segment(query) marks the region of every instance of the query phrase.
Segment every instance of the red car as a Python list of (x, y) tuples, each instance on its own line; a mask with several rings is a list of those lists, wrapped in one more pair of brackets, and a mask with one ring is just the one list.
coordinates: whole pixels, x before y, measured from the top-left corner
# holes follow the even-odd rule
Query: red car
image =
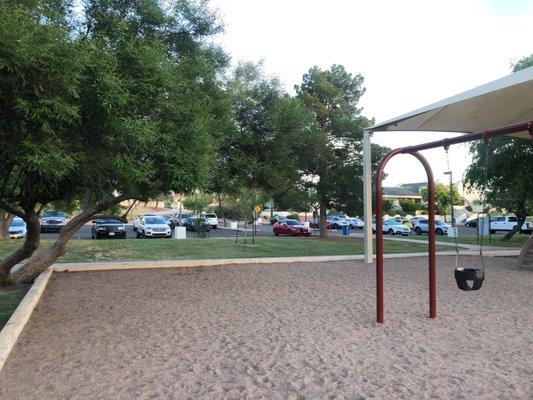
[(311, 230), (303, 225), (302, 223), (296, 220), (288, 219), (278, 223), (274, 224), (273, 229), (273, 233), (277, 236), (281, 234), (285, 234), (291, 236), (311, 236)]
[[(310, 227), (313, 228), (319, 228), (320, 221), (318, 220), (313, 220), (311, 221), (310, 222)], [(327, 229), (331, 229), (332, 227), (330, 221), (326, 221), (326, 225)]]

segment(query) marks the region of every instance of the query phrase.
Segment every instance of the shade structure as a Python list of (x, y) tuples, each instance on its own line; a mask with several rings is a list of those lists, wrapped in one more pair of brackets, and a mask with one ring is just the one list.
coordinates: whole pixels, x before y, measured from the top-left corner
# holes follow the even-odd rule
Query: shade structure
[[(442, 131), (469, 133), (476, 132), (533, 120), (533, 66), (523, 70), (421, 108), (380, 123), (368, 128), (369, 132), (378, 131)], [(512, 134), (515, 136), (532, 139), (528, 130)]]
[[(429, 131), (471, 133), (527, 122), (533, 120), (533, 66), (525, 69), (434, 103), (372, 126), (365, 131), (363, 143), (363, 158), (364, 162), (363, 171), (365, 239), (364, 247), (365, 251), (365, 262), (373, 263), (373, 251), (371, 222), (372, 218), (371, 161), (371, 148), (370, 133), (380, 131)], [(533, 136), (528, 128), (511, 134), (513, 136), (533, 140)]]

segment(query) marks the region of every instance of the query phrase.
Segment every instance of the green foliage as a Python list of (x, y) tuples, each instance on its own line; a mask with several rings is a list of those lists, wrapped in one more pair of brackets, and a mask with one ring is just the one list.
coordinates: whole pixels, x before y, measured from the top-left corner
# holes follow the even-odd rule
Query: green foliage
[(401, 199), (400, 201), (399, 199), (399, 204), (402, 209), (406, 214), (410, 214), (413, 215), (415, 214), (417, 210), (421, 210), (422, 208), (420, 203), (415, 201), (416, 200), (408, 199)]
[[(304, 178), (311, 176), (317, 179), (307, 179), (306, 185), (315, 188), (318, 200), (324, 210), (331, 207), (347, 212), (358, 213), (362, 210), (362, 156), (361, 152), (363, 131), (372, 122), (360, 114), (361, 110), (356, 106), (364, 92), (362, 75), (351, 75), (341, 65), (334, 65), (328, 71), (313, 67), (303, 77), (302, 84), (295, 87), (298, 97), (313, 115), (314, 122), (299, 148), (301, 152), (300, 167)], [(385, 152), (385, 148), (374, 146), (372, 150), (372, 159), (374, 166)]]
[(273, 201), (274, 199), (275, 209), (282, 210), (301, 212), (307, 212), (311, 210), (316, 202), (316, 193), (313, 188), (304, 188), (296, 186), (283, 193), (279, 193), (274, 196)]
[(237, 66), (228, 80), (227, 87), (233, 110), (233, 128), (223, 130), (220, 142), (218, 161), (214, 168), (211, 190), (218, 193), (231, 193), (244, 188), (252, 190), (272, 193), (284, 190), (298, 178), (296, 161), (291, 150), (294, 136), (305, 129), (305, 109), (295, 100), (284, 93), (277, 79), (265, 77), (260, 64), (245, 63)]
[(189, 196), (183, 201), (183, 205), (186, 209), (194, 211), (196, 214), (200, 214), (202, 212), (207, 211), (212, 202), (212, 198), (210, 195), (203, 193), (196, 193), (190, 196)]
[(533, 66), (533, 54), (529, 56), (526, 56), (517, 61), (513, 66), (512, 64), (512, 72), (515, 73), (523, 69)]
[(165, 191), (188, 192), (206, 185), (217, 145), (214, 133), (230, 124), (229, 104), (218, 80), (228, 58), (218, 49), (207, 43), (209, 36), (221, 30), (205, 2), (181, 1), (166, 7), (156, 0), (86, 0), (79, 13), (68, 16), (69, 1), (15, 3), (0, 6), (0, 88), (3, 94), (0, 110), (0, 137), (4, 150), (0, 156), (3, 172), (0, 182), (0, 201), (20, 208), (30, 208), (56, 200), (69, 201), (88, 191), (91, 205), (113, 192), (134, 198), (147, 199)]
[(390, 199), (383, 199), (383, 210), (385, 214), (389, 214), (393, 212), (394, 210), (394, 201)]
[[(455, 205), (461, 203), (461, 197), (456, 187), (454, 185), (453, 188), (452, 195), (450, 196), (450, 186), (442, 183), (435, 183), (435, 201), (436, 213), (441, 215), (445, 215), (450, 211), (450, 207), (453, 203)], [(426, 187), (421, 190), (422, 199), (426, 202), (428, 201), (428, 191)]]

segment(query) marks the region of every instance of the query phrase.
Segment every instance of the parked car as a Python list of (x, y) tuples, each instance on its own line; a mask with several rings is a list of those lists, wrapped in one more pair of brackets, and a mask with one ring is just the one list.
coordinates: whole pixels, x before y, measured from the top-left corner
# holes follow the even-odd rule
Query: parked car
[(345, 218), (349, 225), (351, 229), (363, 229), (364, 227), (364, 222), (361, 220), (357, 218), (354, 218), (349, 217)]
[(478, 227), (477, 226), (477, 218), (472, 219), (468, 220), (465, 223), (465, 227), (474, 228)]
[(418, 223), (421, 219), (427, 219), (427, 217), (417, 216), (412, 218), (408, 221), (412, 224), (413, 228), (417, 222)]
[[(403, 236), (407, 236), (411, 234), (411, 229), (407, 227), (399, 222), (393, 219), (387, 219), (383, 221), (382, 227), (384, 235), (385, 234), (393, 235), (400, 234)], [(372, 221), (372, 232), (376, 234), (376, 222), (374, 218)]]
[(26, 236), (27, 232), (27, 228), (26, 223), (23, 219), (19, 217), (15, 217), (12, 221), (8, 229), (8, 233), (10, 238), (23, 238)]
[(171, 238), (171, 229), (167, 222), (163, 217), (154, 215), (144, 215), (139, 220), (139, 224), (137, 230), (137, 238), (154, 237), (164, 237)]
[(216, 229), (218, 228), (218, 218), (216, 214), (214, 213), (203, 213), (202, 212), (201, 217), (205, 219), (210, 226), (211, 228)]
[[(429, 219), (421, 219), (416, 223), (414, 225), (414, 232), (418, 235), (422, 235), (420, 234), (429, 232)], [(443, 235), (447, 234), (448, 230), (451, 226), (440, 220), (435, 220), (435, 233), (438, 235)]]
[(183, 222), (183, 226), (185, 227), (187, 231), (208, 231), (210, 230), (210, 226), (208, 222), (205, 218), (189, 217)]
[(118, 220), (114, 219), (98, 219), (93, 221), (91, 235), (92, 239), (109, 238), (115, 238), (126, 239), (126, 231), (124, 223)]
[[(498, 231), (510, 231), (517, 225), (518, 221), (515, 216), (497, 216), (491, 218), (490, 226), (490, 230), (492, 234)], [(533, 230), (533, 223), (527, 221), (521, 226), (520, 233), (532, 234)]]
[(174, 218), (176, 226), (183, 225), (185, 221), (189, 218), (193, 217), (192, 213), (177, 213)]
[(58, 232), (66, 225), (67, 215), (65, 212), (59, 211), (53, 211), (49, 210), (44, 212), (41, 221), (41, 232)]
[(407, 227), (411, 229), (413, 228), (413, 225), (409, 219), (402, 217), (395, 217), (394, 220)]
[(328, 216), (327, 219), (328, 222), (329, 220), (332, 229), (338, 229), (348, 225), (349, 224), (347, 220), (344, 218), (339, 217), (341, 216)]
[(145, 217), (152, 216), (150, 217), (155, 217), (158, 215), (151, 213), (142, 213), (144, 214), (140, 214), (138, 218), (133, 221), (133, 231), (138, 231), (140, 227), (142, 218)]
[[(309, 223), (310, 228), (313, 228), (318, 229), (320, 226), (320, 220), (318, 219), (314, 219), (315, 220), (311, 220)], [(331, 229), (332, 226), (331, 225), (330, 221), (326, 220), (326, 227), (327, 229)]]
[(290, 219), (285, 220), (278, 223), (274, 224), (273, 228), (273, 232), (275, 236), (282, 234), (292, 236), (311, 236), (311, 229), (308, 228), (298, 220)]
[(277, 215), (273, 215), (273, 216), (270, 220), (270, 224), (273, 225), (279, 222), (283, 221), (287, 219), (286, 217), (282, 215), (276, 214)]

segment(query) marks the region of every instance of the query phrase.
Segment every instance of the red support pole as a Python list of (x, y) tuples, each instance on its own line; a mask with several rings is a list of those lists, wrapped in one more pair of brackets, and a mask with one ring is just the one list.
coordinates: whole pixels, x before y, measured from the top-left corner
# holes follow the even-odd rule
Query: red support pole
[(411, 154), (418, 159), (423, 165), (426, 171), (428, 182), (428, 221), (429, 219), (428, 228), (429, 232), (428, 233), (429, 238), (428, 243), (429, 269), (429, 301), (430, 307), (429, 312), (430, 318), (436, 318), (437, 313), (436, 306), (436, 243), (435, 220), (435, 195), (434, 180), (431, 168), (426, 159), (420, 153), (416, 152)]
[(440, 147), (445, 147), (454, 144), (463, 143), (481, 139), (489, 139), (493, 137), (506, 135), (527, 130), (533, 140), (533, 120), (517, 124), (465, 135), (465, 136), (440, 140), (419, 145), (395, 149), (391, 151), (383, 158), (378, 166), (376, 173), (376, 285), (376, 300), (377, 322), (384, 324), (384, 303), (383, 292), (384, 288), (383, 265), (383, 195), (382, 181), (384, 168), (390, 159), (397, 154), (411, 154), (419, 160), (425, 168), (428, 179), (428, 219), (429, 239), (428, 243), (429, 263), (429, 288), (430, 318), (436, 318), (437, 313), (436, 306), (436, 261), (435, 204), (434, 181), (431, 168), (427, 160), (417, 151)]
[[(376, 173), (376, 257), (376, 304), (377, 322), (383, 324), (384, 322), (384, 293), (383, 253), (383, 201), (382, 197), (383, 191), (382, 184), (383, 172), (386, 165), (391, 158), (396, 155), (405, 152), (405, 149), (400, 148), (391, 151), (383, 158), (378, 166)], [(429, 309), (430, 318), (436, 318), (436, 273), (435, 218), (435, 204), (434, 181), (432, 171), (430, 166), (426, 159), (418, 152), (410, 153), (420, 161), (425, 168), (428, 179), (428, 214), (429, 218), (428, 230), (429, 242), (428, 246), (429, 260), (429, 301), (430, 305)]]

